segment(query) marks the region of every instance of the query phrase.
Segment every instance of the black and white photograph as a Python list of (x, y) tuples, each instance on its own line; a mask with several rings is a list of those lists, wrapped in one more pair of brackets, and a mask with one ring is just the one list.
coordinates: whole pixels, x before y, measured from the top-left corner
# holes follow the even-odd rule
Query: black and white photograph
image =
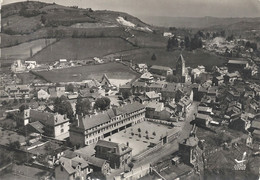
[(0, 180), (260, 180), (260, 0), (33, 0), (0, 0)]

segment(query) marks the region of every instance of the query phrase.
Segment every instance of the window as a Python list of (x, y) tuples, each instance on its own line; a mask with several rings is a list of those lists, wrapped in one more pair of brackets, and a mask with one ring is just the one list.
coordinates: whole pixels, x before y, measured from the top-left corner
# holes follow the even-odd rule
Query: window
[(64, 131), (64, 129), (61, 129), (61, 133), (65, 132)]

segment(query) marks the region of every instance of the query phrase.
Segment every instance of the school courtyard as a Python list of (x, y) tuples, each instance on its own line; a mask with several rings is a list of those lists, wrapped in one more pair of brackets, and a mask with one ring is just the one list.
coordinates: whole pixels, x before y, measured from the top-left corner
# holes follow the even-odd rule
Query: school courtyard
[(144, 121), (126, 129), (105, 138), (105, 140), (114, 142), (127, 144), (133, 149), (132, 154), (133, 156), (137, 155), (151, 147), (159, 143), (162, 138), (170, 134), (176, 133), (181, 130), (180, 129), (179, 127), (173, 127), (155, 123), (146, 121)]

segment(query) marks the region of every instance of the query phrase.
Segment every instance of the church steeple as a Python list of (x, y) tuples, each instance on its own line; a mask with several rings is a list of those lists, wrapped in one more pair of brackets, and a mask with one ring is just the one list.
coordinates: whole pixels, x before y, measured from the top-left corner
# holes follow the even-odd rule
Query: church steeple
[(176, 74), (180, 76), (184, 76), (185, 74), (185, 61), (181, 53), (176, 63)]

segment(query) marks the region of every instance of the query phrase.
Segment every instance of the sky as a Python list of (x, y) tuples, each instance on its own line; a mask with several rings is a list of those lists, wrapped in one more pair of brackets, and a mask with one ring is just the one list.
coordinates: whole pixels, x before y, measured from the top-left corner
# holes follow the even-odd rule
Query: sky
[[(58, 4), (69, 6), (75, 5), (84, 8), (91, 8), (95, 10), (105, 10), (103, 9), (118, 11), (126, 12), (132, 15), (139, 16), (156, 16), (179, 17), (202, 17), (206, 16), (221, 17), (260, 17), (260, 0), (41, 0), (41, 1), (50, 3), (54, 2)], [(15, 2), (22, 1), (23, 0), (0, 0), (3, 1), (3, 4), (7, 4)]]

